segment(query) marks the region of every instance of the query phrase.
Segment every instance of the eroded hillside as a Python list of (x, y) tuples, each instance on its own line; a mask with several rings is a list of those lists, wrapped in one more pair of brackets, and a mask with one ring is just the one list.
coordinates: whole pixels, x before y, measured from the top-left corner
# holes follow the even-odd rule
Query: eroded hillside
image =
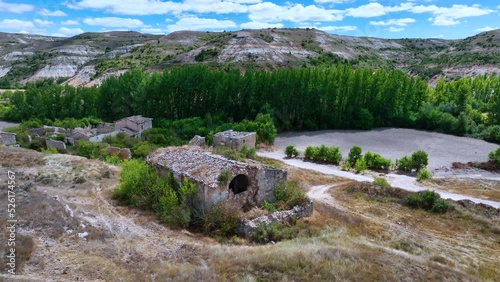
[(86, 33), (69, 38), (63, 38), (33, 35), (0, 33), (0, 77), (3, 87), (44, 78), (54, 78), (62, 82), (66, 81), (73, 85), (95, 85), (108, 76), (120, 74), (129, 69), (136, 68), (152, 71), (161, 71), (167, 67), (186, 64), (201, 63), (224, 67), (272, 69), (286, 67), (329, 65), (339, 63), (348, 63), (354, 66), (365, 66), (398, 68), (412, 75), (418, 75), (426, 79), (443, 74), (450, 78), (496, 72), (500, 72), (500, 30), (486, 32), (461, 40), (423, 39), (385, 39), (366, 37), (339, 36), (313, 29), (264, 29), (262, 30), (245, 30), (230, 32), (203, 32), (181, 31), (162, 36), (127, 32)]

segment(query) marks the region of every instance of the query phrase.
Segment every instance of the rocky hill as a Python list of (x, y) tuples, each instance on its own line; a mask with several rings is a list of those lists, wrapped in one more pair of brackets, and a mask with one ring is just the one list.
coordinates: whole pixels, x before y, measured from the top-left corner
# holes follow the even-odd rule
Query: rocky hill
[(150, 71), (159, 71), (171, 66), (196, 63), (204, 63), (219, 67), (256, 68), (272, 69), (286, 67), (327, 65), (343, 62), (356, 66), (365, 66), (398, 68), (412, 75), (418, 75), (431, 81), (442, 74), (451, 79), (462, 76), (472, 76), (484, 73), (500, 72), (500, 29), (483, 33), (461, 40), (425, 39), (385, 39), (366, 37), (339, 36), (312, 29), (264, 29), (262, 30), (244, 30), (232, 32), (203, 32), (181, 31), (164, 36), (127, 32), (85, 33), (69, 38), (22, 34), (0, 33), (0, 88), (44, 78), (51, 78), (74, 85), (95, 85), (110, 75), (116, 75), (132, 68), (138, 68)]

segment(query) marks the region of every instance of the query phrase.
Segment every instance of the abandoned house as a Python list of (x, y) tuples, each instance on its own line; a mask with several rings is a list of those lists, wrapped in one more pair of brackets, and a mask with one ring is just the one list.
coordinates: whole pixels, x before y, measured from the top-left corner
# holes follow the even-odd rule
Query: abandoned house
[(130, 136), (137, 137), (141, 137), (142, 132), (147, 129), (152, 128), (152, 118), (143, 117), (140, 115), (135, 115), (137, 116), (132, 116), (124, 118), (115, 122), (115, 129), (121, 130)]
[[(171, 172), (175, 180), (179, 183), (186, 177), (192, 182), (197, 184), (198, 192), (198, 196), (202, 206), (206, 210), (213, 205), (222, 201), (235, 203), (242, 208), (247, 209), (259, 205), (265, 200), (271, 201), (274, 197), (274, 187), (277, 182), (286, 180), (287, 176), (287, 172), (283, 170), (270, 167), (255, 161), (240, 162), (227, 159), (221, 156), (213, 154), (197, 146), (183, 147), (170, 147), (158, 150), (148, 156), (146, 160), (149, 165), (155, 168), (161, 173)], [(228, 174), (229, 179), (222, 179), (224, 174)]]
[(224, 131), (214, 134), (213, 139), (213, 143), (214, 147), (225, 146), (233, 149), (240, 150), (245, 146), (248, 148), (255, 148), (256, 138), (256, 132), (239, 132), (231, 130)]

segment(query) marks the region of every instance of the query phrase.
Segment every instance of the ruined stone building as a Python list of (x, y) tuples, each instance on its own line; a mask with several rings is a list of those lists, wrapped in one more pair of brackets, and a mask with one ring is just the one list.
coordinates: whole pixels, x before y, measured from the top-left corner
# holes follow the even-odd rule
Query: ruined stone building
[[(255, 161), (240, 162), (227, 159), (219, 155), (215, 155), (196, 146), (191, 147), (171, 147), (158, 150), (148, 156), (146, 160), (148, 164), (154, 167), (162, 173), (171, 172), (176, 180), (179, 184), (185, 176), (192, 182), (197, 184), (198, 190), (198, 195), (204, 209), (208, 209), (211, 206), (221, 201), (234, 203), (243, 208), (247, 208), (259, 205), (265, 200), (272, 201), (274, 196), (273, 194), (275, 184), (279, 181), (285, 181), (287, 177), (286, 171), (267, 166)], [(220, 174), (225, 174), (229, 177), (225, 182), (221, 180)]]
[(16, 140), (16, 135), (15, 133), (11, 133), (3, 132), (0, 131), (0, 146), (3, 145), (5, 146), (14, 145), (17, 143)]
[(213, 147), (225, 146), (233, 149), (240, 150), (245, 146), (248, 148), (255, 148), (256, 138), (256, 132), (239, 132), (231, 130), (227, 130), (229, 131), (225, 131), (217, 133), (213, 136)]
[(143, 117), (140, 115), (135, 115), (137, 116), (132, 116), (124, 118), (115, 122), (115, 129), (125, 132), (129, 136), (140, 137), (143, 131), (147, 129), (152, 128), (152, 118)]

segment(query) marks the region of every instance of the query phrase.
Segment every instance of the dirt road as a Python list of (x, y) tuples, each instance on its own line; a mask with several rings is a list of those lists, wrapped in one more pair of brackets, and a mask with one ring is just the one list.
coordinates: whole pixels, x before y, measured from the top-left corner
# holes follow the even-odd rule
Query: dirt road
[[(486, 200), (459, 194), (452, 193), (427, 187), (417, 182), (414, 177), (390, 173), (385, 176), (391, 186), (414, 192), (426, 190), (428, 189), (433, 190), (439, 194), (442, 198), (456, 200), (454, 201), (463, 200), (470, 200), (476, 203), (481, 203), (495, 207), (500, 209), (500, 202)], [(258, 155), (265, 157), (279, 160), (296, 167), (308, 169), (320, 172), (326, 174), (330, 174), (340, 176), (358, 181), (373, 181), (375, 177), (368, 175), (362, 175), (340, 170), (340, 169), (334, 166), (314, 163), (310, 162), (305, 162), (299, 159), (285, 159), (284, 155), (281, 151), (267, 152), (259, 151)]]

